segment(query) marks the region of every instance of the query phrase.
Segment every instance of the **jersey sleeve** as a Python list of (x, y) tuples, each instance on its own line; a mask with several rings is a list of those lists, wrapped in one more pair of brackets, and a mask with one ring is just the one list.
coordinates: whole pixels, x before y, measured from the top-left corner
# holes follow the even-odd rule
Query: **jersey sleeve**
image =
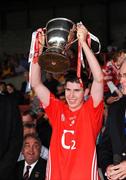
[(61, 112), (63, 108), (63, 102), (62, 102), (58, 99), (52, 94), (50, 94), (50, 101), (48, 106), (44, 109), (47, 115), (52, 126), (55, 126), (57, 122), (60, 118), (61, 116)]

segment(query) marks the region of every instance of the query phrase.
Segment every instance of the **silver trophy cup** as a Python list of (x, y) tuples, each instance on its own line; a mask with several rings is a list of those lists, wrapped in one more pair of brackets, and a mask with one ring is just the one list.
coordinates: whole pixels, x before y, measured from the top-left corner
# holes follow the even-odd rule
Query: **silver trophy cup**
[(47, 22), (45, 30), (45, 45), (46, 49), (40, 56), (38, 61), (40, 66), (46, 71), (54, 73), (61, 73), (69, 69), (70, 65), (70, 60), (67, 54), (68, 54), (68, 50), (74, 41), (75, 39), (76, 26), (75, 25), (71, 20), (64, 18), (54, 18)]

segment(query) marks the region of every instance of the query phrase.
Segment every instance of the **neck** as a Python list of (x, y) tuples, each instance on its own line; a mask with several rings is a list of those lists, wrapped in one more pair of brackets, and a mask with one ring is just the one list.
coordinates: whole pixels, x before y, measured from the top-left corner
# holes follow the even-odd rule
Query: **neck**
[(78, 111), (80, 108), (81, 110), (81, 108), (83, 104), (84, 103), (80, 104), (80, 106), (76, 107), (69, 107), (69, 109), (73, 112)]

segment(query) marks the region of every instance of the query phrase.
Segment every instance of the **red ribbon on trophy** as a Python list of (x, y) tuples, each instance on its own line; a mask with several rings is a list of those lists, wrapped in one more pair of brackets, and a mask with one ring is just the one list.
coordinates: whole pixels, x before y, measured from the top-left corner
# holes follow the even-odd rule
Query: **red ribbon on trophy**
[[(81, 78), (81, 66), (82, 64), (83, 68), (85, 67), (83, 59), (83, 56), (82, 47), (79, 41), (78, 42), (78, 53), (77, 66), (77, 76), (79, 79), (81, 85), (83, 88), (83, 84)], [(91, 39), (89, 33), (87, 36), (87, 43), (90, 48), (91, 46)]]
[[(77, 77), (79, 78), (81, 86), (83, 86), (83, 84), (81, 78), (81, 66), (82, 64), (83, 68), (85, 67), (83, 59), (82, 47), (79, 41), (78, 42), (78, 53), (77, 68)], [(95, 54), (99, 54), (101, 49), (101, 45), (99, 39), (95, 36), (89, 32), (88, 31), (87, 39), (87, 43), (90, 48), (91, 48), (91, 39), (95, 41), (99, 44), (99, 49), (96, 53), (95, 51)]]
[(83, 60), (82, 47), (79, 41), (78, 42), (78, 53), (77, 66), (77, 77), (79, 78), (81, 86), (82, 85), (83, 87), (83, 84), (81, 78), (81, 65)]
[(31, 69), (32, 63), (37, 63), (38, 61), (38, 59), (42, 52), (44, 45), (44, 38), (45, 40), (44, 33), (44, 29), (40, 28), (38, 29), (32, 33), (32, 37), (31, 42), (30, 50), (28, 62), (30, 63), (29, 76), (31, 76)]
[(31, 45), (30, 47), (29, 60), (30, 64), (32, 61), (33, 63), (37, 63), (38, 61), (39, 56), (41, 55), (44, 44), (44, 32), (42, 28), (37, 29), (39, 30), (33, 32), (32, 35)]

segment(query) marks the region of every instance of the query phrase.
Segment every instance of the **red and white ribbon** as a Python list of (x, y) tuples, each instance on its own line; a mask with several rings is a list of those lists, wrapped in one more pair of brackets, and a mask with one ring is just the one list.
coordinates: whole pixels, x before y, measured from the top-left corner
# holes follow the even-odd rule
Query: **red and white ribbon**
[[(91, 47), (91, 40), (92, 40), (98, 43), (99, 45), (98, 51), (93, 53), (98, 54), (99, 54), (101, 50), (101, 45), (100, 41), (96, 36), (89, 32), (88, 31), (87, 42), (89, 47)], [(80, 20), (79, 24), (83, 24)]]
[(38, 59), (42, 52), (42, 50), (44, 46), (44, 32), (42, 28), (39, 28), (39, 30), (38, 28), (36, 32), (35, 30), (32, 34), (32, 38), (31, 41), (30, 50), (28, 62), (30, 63), (29, 74), (29, 80), (31, 76), (31, 74), (32, 63), (37, 63), (38, 61)]
[(41, 54), (42, 52), (42, 48), (44, 45), (44, 33), (42, 28), (39, 28), (38, 30), (32, 33), (32, 37), (30, 49), (29, 58), (29, 62), (37, 63), (38, 59), (38, 58)]
[(81, 86), (83, 87), (83, 84), (81, 78), (81, 65), (84, 67), (83, 55), (82, 51), (82, 47), (79, 41), (78, 42), (78, 53), (77, 66), (77, 77), (79, 78)]
[(91, 48), (91, 40), (93, 40), (99, 44), (99, 48), (97, 52), (95, 52), (95, 54), (99, 54), (101, 50), (101, 44), (99, 40), (96, 36), (89, 32), (88, 33), (88, 39), (87, 40), (89, 41), (89, 45)]
[[(81, 75), (81, 65), (82, 65), (84, 69), (85, 65), (83, 59), (82, 47), (79, 41), (78, 42), (78, 53), (77, 68), (77, 76), (80, 80), (81, 85), (82, 84)], [(95, 52), (95, 54), (99, 54), (101, 50), (101, 45), (99, 40), (96, 36), (89, 32), (88, 31), (87, 39), (87, 43), (90, 48), (91, 48), (91, 40), (92, 40), (96, 41), (99, 45), (99, 48), (97, 52)], [(81, 21), (80, 23), (82, 23)]]

